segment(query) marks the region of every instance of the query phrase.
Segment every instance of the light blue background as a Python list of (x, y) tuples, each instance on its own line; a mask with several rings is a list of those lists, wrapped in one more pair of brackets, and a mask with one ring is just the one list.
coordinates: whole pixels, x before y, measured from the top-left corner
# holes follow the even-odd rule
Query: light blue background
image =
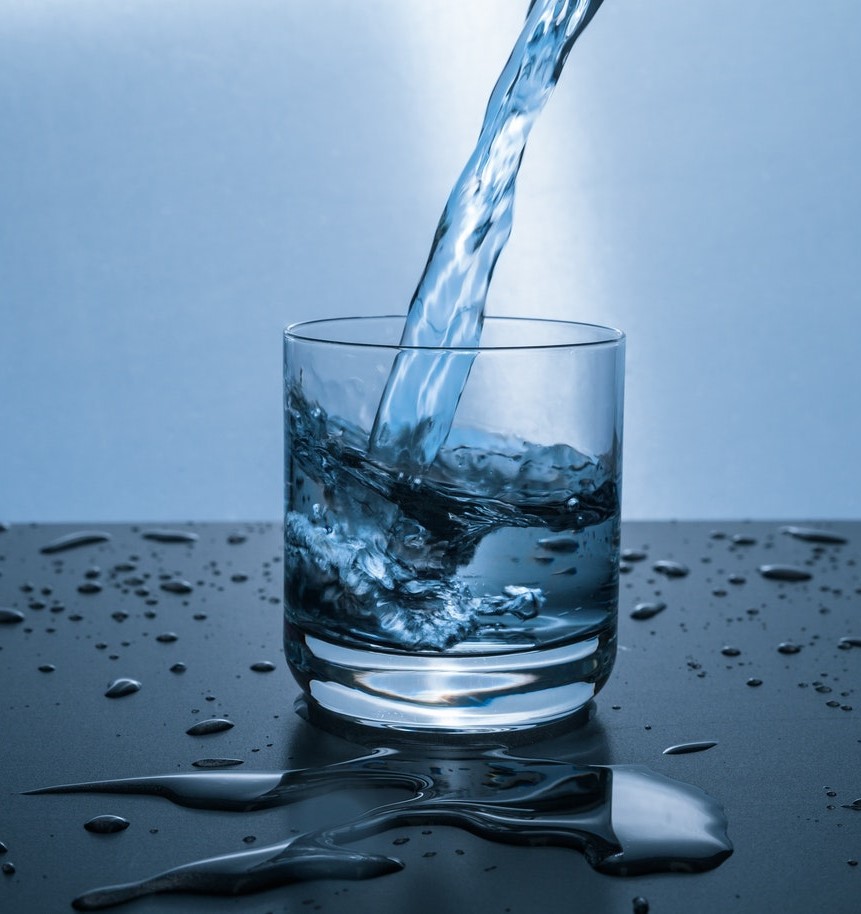
[[(281, 514), (281, 327), (298, 318), (404, 310), (424, 262), (442, 203), (476, 137), (487, 95), (521, 25), (523, 0), (0, 0), (0, 520), (275, 519)], [(607, 0), (574, 52), (526, 152), (512, 238), (491, 289), (490, 313), (567, 317), (619, 326), (628, 332), (624, 508), (628, 518), (860, 517), (861, 398), (859, 276), (861, 256), (861, 4), (854, 0), (754, 0), (741, 4), (671, 0)]]

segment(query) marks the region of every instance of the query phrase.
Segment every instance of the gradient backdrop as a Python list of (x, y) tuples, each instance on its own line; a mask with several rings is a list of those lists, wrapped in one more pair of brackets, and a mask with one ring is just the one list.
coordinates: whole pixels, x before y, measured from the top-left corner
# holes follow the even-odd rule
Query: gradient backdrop
[[(445, 198), (476, 137), (488, 93), (520, 28), (527, 0), (0, 0), (0, 521), (273, 519), (281, 516), (281, 327), (295, 319), (406, 310)], [(499, 262), (489, 312), (565, 317), (620, 326), (628, 335), (624, 511), (628, 518), (859, 517), (861, 273), (861, 4), (854, 0), (763, 0), (737, 5), (684, 0), (607, 0), (574, 52), (526, 152), (511, 243)]]

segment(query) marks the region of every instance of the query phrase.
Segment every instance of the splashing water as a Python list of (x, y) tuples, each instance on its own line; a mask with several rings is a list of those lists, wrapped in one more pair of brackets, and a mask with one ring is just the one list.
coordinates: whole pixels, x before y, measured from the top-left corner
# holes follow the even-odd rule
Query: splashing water
[[(487, 295), (495, 264), (511, 232), (515, 183), (529, 134), (558, 80), (572, 46), (600, 6), (603, 0), (532, 0), (523, 29), (489, 99), (478, 142), (451, 193), (437, 227), (427, 264), (412, 299), (400, 344), (418, 348), (400, 352), (388, 379), (371, 434), (371, 454), (380, 461), (412, 471), (430, 466), (449, 432), (474, 356), (468, 350), (479, 345)], [(439, 353), (427, 347), (463, 349), (468, 351)]]

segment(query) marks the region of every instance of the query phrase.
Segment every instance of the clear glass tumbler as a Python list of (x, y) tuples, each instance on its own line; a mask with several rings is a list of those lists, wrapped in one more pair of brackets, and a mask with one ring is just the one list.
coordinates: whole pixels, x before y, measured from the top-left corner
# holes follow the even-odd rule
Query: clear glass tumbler
[[(325, 720), (405, 732), (496, 733), (528, 730), (564, 720), (586, 706), (607, 680), (615, 659), (618, 596), (624, 335), (616, 330), (588, 324), (526, 318), (487, 318), (477, 349), (415, 350), (400, 346), (403, 317), (369, 317), (312, 321), (285, 330), (285, 650), (291, 670), (304, 691), (307, 709)], [(459, 397), (440, 410), (443, 443), (429, 466), (381, 454), (370, 444), (377, 413), (396, 360), (415, 355), (431, 360), (460, 360), (465, 380)]]

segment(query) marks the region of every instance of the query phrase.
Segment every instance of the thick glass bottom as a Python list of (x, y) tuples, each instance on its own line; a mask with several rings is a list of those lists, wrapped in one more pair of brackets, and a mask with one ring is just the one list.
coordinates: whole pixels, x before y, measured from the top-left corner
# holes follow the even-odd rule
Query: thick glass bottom
[(608, 678), (615, 658), (616, 640), (612, 631), (551, 647), (498, 653), (412, 654), (382, 652), (340, 645), (288, 626), (287, 655), (293, 674), (304, 690), (306, 716), (330, 730), (339, 730), (337, 723), (400, 733), (462, 735), (501, 734), (529, 731), (566, 721), (586, 708)]

